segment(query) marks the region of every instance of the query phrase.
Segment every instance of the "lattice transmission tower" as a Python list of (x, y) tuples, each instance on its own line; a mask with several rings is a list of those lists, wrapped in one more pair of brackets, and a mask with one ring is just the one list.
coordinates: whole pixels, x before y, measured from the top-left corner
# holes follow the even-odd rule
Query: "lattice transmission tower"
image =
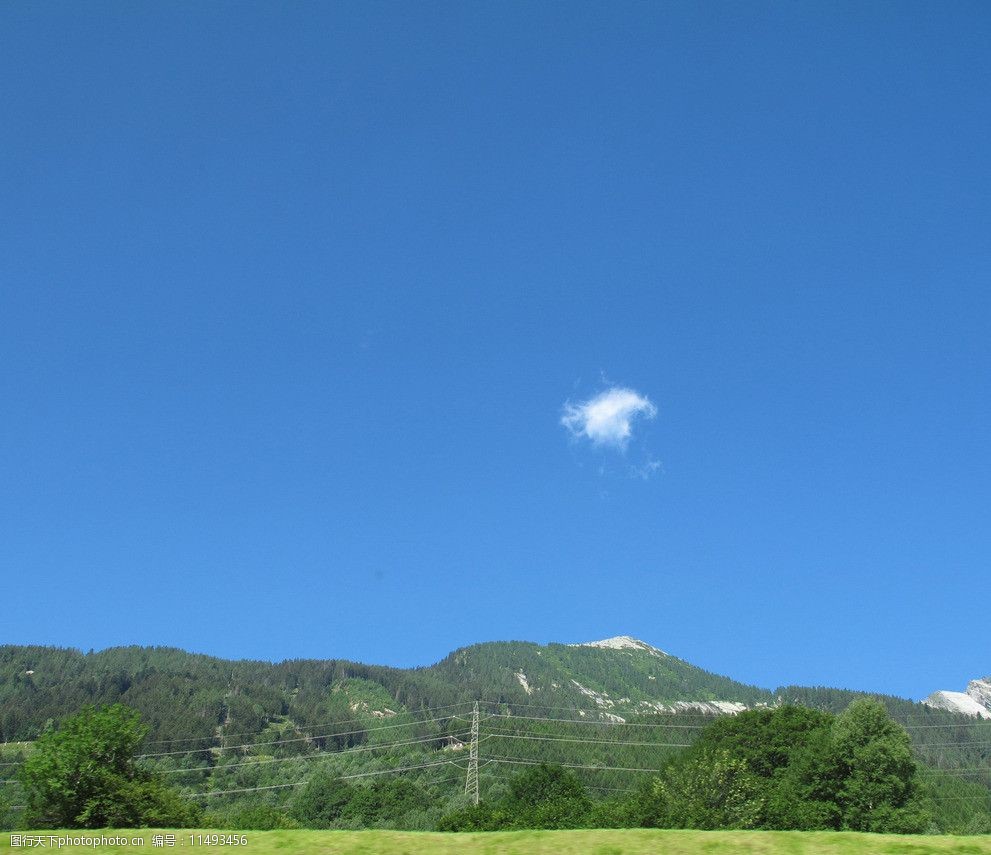
[(473, 707), (469, 759), (465, 788), (465, 795), (472, 799), (473, 804), (478, 805), (479, 801), (478, 751), (479, 735), (479, 706), (476, 700)]

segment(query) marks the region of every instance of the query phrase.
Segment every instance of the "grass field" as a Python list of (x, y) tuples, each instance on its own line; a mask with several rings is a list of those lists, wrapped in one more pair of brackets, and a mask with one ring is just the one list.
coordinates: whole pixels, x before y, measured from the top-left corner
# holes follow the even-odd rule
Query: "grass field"
[[(308, 855), (515, 855), (548, 855), (560, 853), (589, 853), (593, 855), (734, 855), (741, 852), (762, 855), (846, 855), (853, 852), (871, 855), (925, 855), (929, 853), (956, 853), (962, 855), (991, 855), (991, 836), (976, 837), (871, 835), (854, 833), (790, 832), (713, 832), (650, 830), (530, 831), (459, 834), (383, 831), (267, 831), (244, 832), (248, 845), (204, 845), (194, 835), (218, 833), (143, 829), (134, 830), (3, 833), (0, 837), (0, 852), (59, 851), (66, 853), (94, 853), (163, 852), (196, 849), (206, 852), (219, 850), (265, 855), (301, 853)], [(49, 835), (97, 837), (101, 835), (142, 838), (143, 844), (118, 846), (62, 845), (49, 841)], [(153, 846), (153, 835), (166, 833), (176, 835), (175, 846)], [(27, 845), (23, 835), (40, 836), (45, 845)]]

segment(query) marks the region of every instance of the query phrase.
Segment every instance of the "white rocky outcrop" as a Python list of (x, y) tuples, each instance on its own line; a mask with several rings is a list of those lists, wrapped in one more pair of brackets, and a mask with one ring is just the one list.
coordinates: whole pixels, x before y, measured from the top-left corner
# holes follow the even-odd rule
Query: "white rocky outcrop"
[(735, 715), (748, 709), (746, 705), (738, 702), (722, 701), (678, 701), (671, 704), (664, 704), (659, 702), (641, 700), (639, 705), (654, 712), (667, 713), (680, 713), (697, 712), (709, 715)]
[(592, 647), (619, 650), (637, 650), (650, 653), (654, 655), (663, 656), (667, 655), (663, 651), (644, 642), (630, 636), (622, 635), (601, 640), (569, 645), (575, 647)]
[(626, 719), (621, 716), (606, 712), (599, 713), (599, 717), (603, 720), (611, 723), (622, 724), (626, 723)]
[(924, 705), (985, 719), (991, 719), (991, 678), (972, 680), (968, 685), (966, 693), (941, 690), (933, 693), (922, 701)]
[(582, 685), (572, 678), (571, 682), (578, 690), (583, 695), (593, 700), (598, 707), (603, 707), (610, 708), (615, 706), (615, 702), (609, 698), (608, 693), (599, 693)]
[(970, 682), (967, 689), (967, 694), (986, 709), (991, 710), (991, 677), (987, 678), (977, 679)]

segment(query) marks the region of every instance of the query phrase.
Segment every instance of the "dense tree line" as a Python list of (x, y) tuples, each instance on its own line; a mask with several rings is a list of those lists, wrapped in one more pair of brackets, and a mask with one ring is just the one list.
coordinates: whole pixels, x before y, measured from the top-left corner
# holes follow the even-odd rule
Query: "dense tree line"
[[(310, 769), (304, 787), (242, 796), (240, 791), (273, 780), (297, 781), (310, 755), (285, 757), (290, 766), (239, 761), (236, 755), (206, 773), (211, 789), (239, 791), (211, 803), (209, 814), (183, 789), (183, 780), (149, 768), (138, 753), (147, 731), (137, 712), (122, 705), (86, 709), (42, 733), (18, 771), (29, 810), (22, 827), (186, 826), (196, 824), (239, 829), (291, 827), (326, 828), (377, 827), (479, 831), (518, 828), (645, 827), (687, 828), (826, 829), (906, 833), (945, 831), (976, 833), (991, 829), (987, 809), (958, 816), (943, 807), (958, 798), (941, 798), (937, 777), (924, 776), (907, 734), (877, 701), (858, 699), (839, 715), (795, 706), (761, 709), (710, 721), (690, 747), (670, 753), (662, 769), (631, 792), (606, 798), (593, 796), (575, 772), (553, 763), (535, 761), (506, 782), (487, 787), (481, 805), (467, 805), (445, 779), (423, 775), (395, 776), (393, 764), (417, 766), (404, 751), (358, 766), (360, 773), (327, 763)], [(439, 745), (427, 745), (434, 758), (445, 749)], [(225, 764), (235, 777), (222, 777)], [(354, 758), (345, 750), (339, 759)], [(428, 761), (431, 768), (447, 764)]]
[[(451, 812), (438, 823), (441, 830), (626, 826), (709, 829), (840, 830), (898, 833), (940, 832), (940, 807), (922, 778), (907, 732), (890, 718), (882, 703), (858, 698), (839, 715), (792, 706), (751, 711), (713, 721), (691, 747), (673, 757), (657, 777), (644, 782), (634, 797), (593, 802), (574, 774), (560, 767), (541, 765), (518, 775), (508, 793), (497, 799)], [(956, 831), (979, 831), (976, 825)]]
[(923, 801), (917, 767), (908, 735), (877, 702), (859, 698), (838, 716), (794, 706), (748, 712), (713, 722), (696, 743), (669, 766), (653, 786), (650, 823), (667, 827), (708, 828), (829, 829), (903, 833), (924, 832), (933, 818)]

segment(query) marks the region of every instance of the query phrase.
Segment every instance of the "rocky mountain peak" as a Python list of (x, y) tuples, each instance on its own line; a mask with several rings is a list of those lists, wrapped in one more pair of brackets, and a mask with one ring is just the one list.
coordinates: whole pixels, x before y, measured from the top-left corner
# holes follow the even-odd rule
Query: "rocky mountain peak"
[(967, 690), (967, 695), (974, 699), (978, 703), (991, 712), (991, 677), (976, 679), (969, 682)]
[(638, 650), (661, 656), (667, 655), (661, 650), (633, 637), (626, 635), (621, 635), (605, 639), (570, 645), (576, 647), (591, 647), (620, 650), (628, 649), (633, 650)]
[(970, 680), (966, 693), (941, 690), (933, 693), (923, 700), (922, 703), (935, 708), (948, 710), (984, 719), (991, 719), (991, 678)]

